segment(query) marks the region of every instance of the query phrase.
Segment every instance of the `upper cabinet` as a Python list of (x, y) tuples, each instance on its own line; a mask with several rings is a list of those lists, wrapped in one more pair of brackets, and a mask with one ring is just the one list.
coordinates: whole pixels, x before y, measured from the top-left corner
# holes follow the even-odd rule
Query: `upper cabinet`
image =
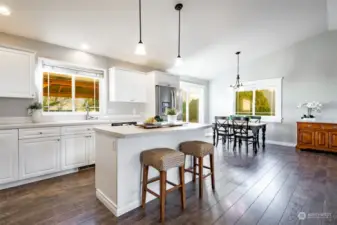
[(0, 80), (1, 78), (0, 87), (0, 97), (30, 98), (33, 98), (34, 96), (33, 84), (35, 67), (35, 53), (29, 52), (7, 48), (0, 47)]
[(140, 72), (121, 69), (119, 68), (110, 68), (109, 71), (109, 97), (110, 101), (117, 102), (133, 102), (144, 103), (147, 101), (146, 96), (146, 82), (147, 78), (145, 74)]

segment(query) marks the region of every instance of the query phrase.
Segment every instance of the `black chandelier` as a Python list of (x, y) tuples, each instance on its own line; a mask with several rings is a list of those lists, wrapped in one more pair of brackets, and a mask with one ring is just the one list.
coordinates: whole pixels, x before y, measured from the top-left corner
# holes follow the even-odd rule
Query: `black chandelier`
[(234, 89), (238, 89), (244, 85), (241, 83), (240, 82), (239, 67), (239, 56), (241, 52), (236, 52), (237, 58), (237, 70), (236, 83), (234, 85), (230, 85), (230, 87)]

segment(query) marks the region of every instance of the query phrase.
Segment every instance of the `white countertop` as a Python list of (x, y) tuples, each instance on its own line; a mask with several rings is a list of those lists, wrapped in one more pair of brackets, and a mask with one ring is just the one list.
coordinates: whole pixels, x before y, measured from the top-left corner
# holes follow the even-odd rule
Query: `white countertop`
[(95, 125), (106, 124), (110, 124), (113, 122), (127, 122), (132, 120), (123, 121), (119, 120), (118, 121), (112, 120), (76, 120), (74, 121), (57, 121), (47, 122), (33, 123), (29, 122), (23, 123), (6, 123), (0, 124), (0, 130), (11, 129), (15, 129), (32, 128), (51, 127), (71, 126), (86, 125)]
[(333, 119), (329, 120), (330, 119), (316, 119), (314, 120), (299, 120), (296, 122), (309, 123), (322, 123), (333, 124), (337, 124), (337, 120)]
[(122, 126), (114, 127), (107, 125), (95, 126), (94, 130), (99, 133), (101, 132), (112, 136), (117, 138), (136, 137), (143, 136), (160, 133), (161, 134), (172, 132), (186, 131), (193, 130), (202, 129), (206, 129), (212, 127), (212, 125), (210, 124), (200, 124), (193, 123), (189, 124), (186, 124), (182, 126), (172, 127), (159, 128), (151, 129), (146, 129), (136, 126)]

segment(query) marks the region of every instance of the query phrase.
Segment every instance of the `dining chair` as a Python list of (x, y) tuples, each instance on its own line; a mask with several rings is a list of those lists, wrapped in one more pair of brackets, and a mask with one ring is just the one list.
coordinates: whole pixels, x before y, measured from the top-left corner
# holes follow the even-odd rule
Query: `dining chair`
[[(260, 116), (249, 116), (250, 120), (249, 122), (254, 123), (259, 123), (261, 122), (261, 118), (263, 117)], [(257, 136), (257, 145), (259, 149), (260, 147), (260, 143), (259, 145), (260, 140), (259, 135), (260, 131), (258, 131)]]
[(221, 136), (222, 142), (224, 144), (225, 144), (227, 139), (228, 141), (228, 143), (233, 139), (234, 135), (233, 131), (230, 125), (230, 117), (226, 116), (216, 116), (215, 119), (216, 138), (216, 146), (218, 146), (218, 143)]
[(236, 146), (237, 140), (239, 140), (239, 145), (241, 146), (242, 141), (246, 141), (246, 147), (248, 153), (248, 146), (249, 144), (253, 144), (254, 151), (256, 151), (255, 147), (256, 141), (254, 135), (250, 132), (249, 131), (249, 121), (250, 121), (249, 117), (244, 117), (238, 116), (240, 117), (232, 117), (232, 121), (234, 137), (234, 149)]

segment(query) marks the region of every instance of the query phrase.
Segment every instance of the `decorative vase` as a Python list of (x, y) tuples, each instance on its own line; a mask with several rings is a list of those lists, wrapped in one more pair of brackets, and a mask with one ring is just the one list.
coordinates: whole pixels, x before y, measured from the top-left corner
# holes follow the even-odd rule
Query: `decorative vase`
[(177, 115), (167, 115), (167, 122), (170, 123), (176, 123), (177, 121)]
[(32, 121), (33, 123), (37, 123), (41, 122), (42, 118), (42, 110), (40, 109), (38, 110), (34, 110), (32, 113)]

